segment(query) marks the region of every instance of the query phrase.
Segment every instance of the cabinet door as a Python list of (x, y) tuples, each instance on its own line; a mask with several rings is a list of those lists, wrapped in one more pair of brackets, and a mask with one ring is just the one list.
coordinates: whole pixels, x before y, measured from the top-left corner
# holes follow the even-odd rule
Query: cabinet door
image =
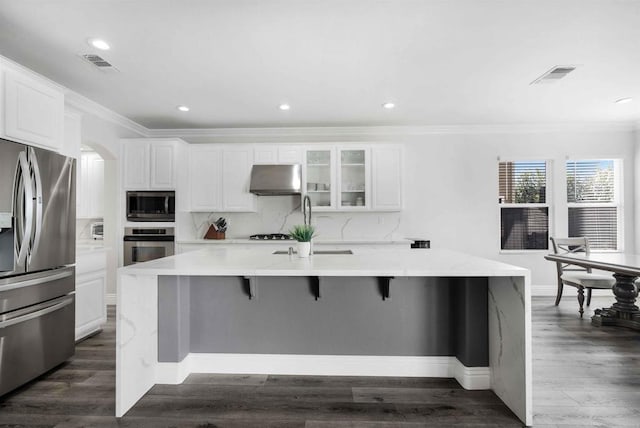
[(223, 187), (222, 191), (223, 199), (222, 207), (223, 211), (228, 211), (251, 212), (256, 211), (256, 196), (249, 192), (251, 168), (253, 161), (252, 150), (248, 148), (246, 149), (224, 149), (222, 153), (222, 179)]
[(380, 211), (398, 211), (402, 209), (402, 147), (376, 147), (372, 149), (372, 171), (373, 183), (372, 188), (373, 192), (372, 203), (372, 209)]
[(84, 275), (78, 275), (76, 282), (76, 301), (75, 310), (76, 314), (75, 329), (75, 336), (76, 340), (80, 339), (98, 330), (102, 324), (106, 323), (106, 308), (105, 289), (106, 278), (105, 271), (103, 270), (98, 272)]
[(175, 188), (174, 147), (172, 143), (150, 143), (150, 180), (149, 185), (151, 189), (170, 190), (176, 189)]
[(131, 142), (125, 141), (123, 149), (123, 183), (125, 189), (134, 190), (143, 190), (149, 188), (149, 144), (140, 142)]
[(88, 198), (88, 191), (89, 185), (88, 174), (89, 176), (88, 166), (89, 158), (83, 153), (77, 163), (76, 192), (76, 218), (90, 218), (89, 211), (90, 202)]
[(277, 151), (278, 161), (279, 164), (298, 164), (302, 163), (302, 151), (300, 147), (296, 146), (279, 146)]
[(189, 148), (189, 181), (190, 211), (201, 212), (207, 212), (221, 210), (221, 154), (218, 148), (206, 145), (194, 145)]
[(335, 188), (334, 171), (334, 150), (329, 148), (325, 149), (317, 148), (319, 149), (306, 150), (305, 155), (303, 190), (311, 199), (312, 207), (321, 211), (335, 209), (336, 207), (334, 193)]
[(82, 119), (80, 114), (68, 111), (65, 111), (64, 124), (64, 135), (62, 145), (60, 150), (60, 154), (78, 159), (81, 157), (81, 143)]
[(271, 145), (256, 145), (254, 149), (254, 164), (274, 164), (278, 163), (277, 159), (278, 155), (278, 147)]
[(4, 133), (8, 138), (38, 145), (54, 150), (59, 151), (62, 145), (64, 121), (64, 95), (60, 90), (28, 75), (12, 70), (6, 70), (4, 78), (4, 92), (5, 96), (4, 109), (5, 120)]
[(338, 169), (337, 167), (339, 189), (338, 198), (338, 208), (342, 210), (366, 210), (371, 206), (370, 197), (369, 151), (365, 148), (339, 148), (337, 155)]
[(87, 156), (88, 181), (88, 185), (85, 189), (87, 198), (90, 202), (89, 213), (89, 218), (100, 218), (104, 217), (104, 161), (97, 153), (93, 153), (89, 156)]

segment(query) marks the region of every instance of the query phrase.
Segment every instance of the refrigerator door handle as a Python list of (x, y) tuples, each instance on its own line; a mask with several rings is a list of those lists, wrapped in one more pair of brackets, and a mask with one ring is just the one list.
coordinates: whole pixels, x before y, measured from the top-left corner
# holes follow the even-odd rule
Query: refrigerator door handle
[(14, 317), (10, 317), (0, 322), (0, 329), (36, 318), (58, 310), (74, 302), (74, 296), (64, 296), (64, 297), (47, 302), (46, 305), (38, 305), (38, 307), (46, 306), (44, 308), (22, 315)]
[(43, 219), (43, 197), (41, 177), (40, 170), (35, 152), (33, 148), (29, 148), (29, 162), (33, 170), (34, 179), (32, 183), (34, 187), (35, 201), (35, 233), (31, 233), (32, 239), (30, 245), (31, 249), (30, 253), (34, 253), (37, 249), (40, 243)]
[(29, 170), (29, 166), (25, 152), (20, 152), (18, 158), (18, 165), (16, 171), (16, 175), (14, 195), (14, 208), (20, 215), (16, 217), (16, 221), (20, 223), (16, 229), (17, 233), (17, 244), (20, 246), (17, 249), (17, 265), (21, 267), (25, 263), (28, 251), (29, 238), (33, 227), (33, 187)]

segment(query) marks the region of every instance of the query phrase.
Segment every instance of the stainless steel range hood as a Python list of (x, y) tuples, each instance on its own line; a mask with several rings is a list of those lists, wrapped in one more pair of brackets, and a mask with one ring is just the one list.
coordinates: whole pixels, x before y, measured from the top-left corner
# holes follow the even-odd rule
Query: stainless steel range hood
[(291, 165), (253, 165), (251, 175), (250, 188), (250, 192), (259, 195), (266, 196), (289, 195), (297, 195), (301, 194), (301, 165), (297, 164)]

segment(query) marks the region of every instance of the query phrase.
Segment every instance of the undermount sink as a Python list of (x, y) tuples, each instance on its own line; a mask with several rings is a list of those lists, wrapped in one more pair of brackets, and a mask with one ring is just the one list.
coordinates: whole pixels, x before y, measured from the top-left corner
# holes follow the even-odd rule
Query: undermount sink
[[(352, 250), (348, 249), (346, 250), (314, 250), (312, 255), (351, 255), (353, 254)], [(278, 250), (273, 252), (273, 254), (281, 255), (285, 255), (288, 254), (288, 250)], [(293, 254), (296, 254), (296, 251), (294, 250)]]

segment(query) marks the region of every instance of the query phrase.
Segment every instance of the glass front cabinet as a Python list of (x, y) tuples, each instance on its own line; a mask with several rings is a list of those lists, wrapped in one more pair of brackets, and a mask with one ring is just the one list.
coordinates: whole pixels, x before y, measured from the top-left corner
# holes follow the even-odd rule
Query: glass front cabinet
[(370, 157), (368, 148), (326, 147), (306, 150), (304, 174), (304, 190), (311, 200), (313, 209), (319, 211), (339, 210), (344, 211), (355, 211), (371, 209), (370, 196)]

